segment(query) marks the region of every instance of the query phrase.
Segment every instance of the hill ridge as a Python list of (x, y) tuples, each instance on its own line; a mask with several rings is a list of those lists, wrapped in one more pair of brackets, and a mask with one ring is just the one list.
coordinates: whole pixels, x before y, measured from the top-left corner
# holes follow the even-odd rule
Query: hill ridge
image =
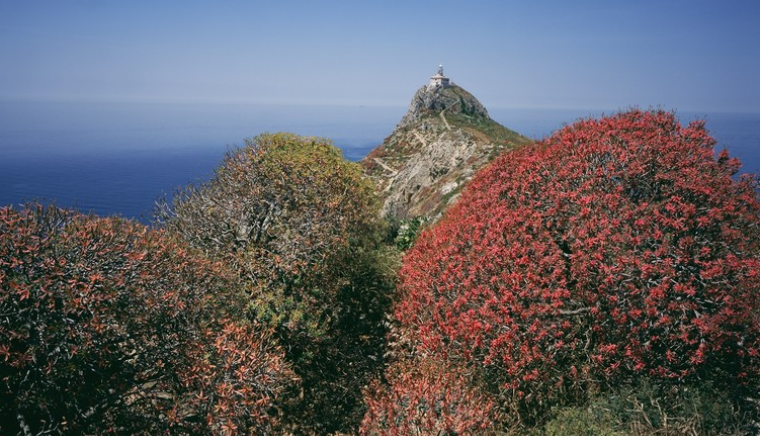
[(368, 176), (375, 182), (377, 190), (383, 201), (383, 214), (394, 218), (405, 219), (422, 216), (435, 220), (448, 205), (454, 202), (462, 188), (472, 175), (502, 151), (530, 143), (531, 140), (501, 125), (490, 117), (486, 108), (470, 93), (460, 86), (446, 82), (442, 84), (433, 82), (438, 77), (444, 77), (442, 75), (431, 78), (431, 83), (418, 89), (413, 96), (407, 112), (389, 136), (360, 162)]

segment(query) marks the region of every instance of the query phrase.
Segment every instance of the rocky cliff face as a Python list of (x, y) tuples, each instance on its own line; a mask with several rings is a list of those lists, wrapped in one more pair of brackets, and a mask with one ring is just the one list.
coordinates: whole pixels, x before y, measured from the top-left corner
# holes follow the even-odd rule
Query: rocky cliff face
[(361, 162), (366, 172), (375, 182), (380, 195), (384, 200), (383, 213), (402, 219), (420, 216), (436, 219), (449, 204), (456, 200), (461, 189), (474, 173), (502, 151), (530, 143), (529, 139), (499, 124), (490, 118), (485, 107), (471, 94), (459, 86), (453, 85), (446, 87), (422, 87), (415, 93), (407, 113), (390, 136)]

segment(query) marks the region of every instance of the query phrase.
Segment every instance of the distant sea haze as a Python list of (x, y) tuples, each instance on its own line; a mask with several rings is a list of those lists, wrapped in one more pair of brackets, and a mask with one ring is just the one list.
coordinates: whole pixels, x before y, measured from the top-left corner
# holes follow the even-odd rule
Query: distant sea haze
[[(265, 132), (287, 131), (302, 135), (328, 137), (334, 141), (348, 159), (359, 160), (391, 133), (406, 111), (406, 107), (235, 105), (206, 104), (76, 103), (0, 102), (0, 206), (36, 199), (93, 212), (101, 216), (116, 215), (149, 221), (155, 200), (165, 194), (169, 195), (179, 187), (208, 180), (228, 149), (243, 145), (243, 139)], [(676, 112), (684, 125), (695, 119), (705, 119), (709, 130), (718, 142), (718, 148), (726, 148), (743, 162), (742, 172), (757, 173), (760, 169), (760, 114)], [(613, 113), (609, 111), (488, 109), (493, 119), (524, 135), (539, 139), (580, 118)]]

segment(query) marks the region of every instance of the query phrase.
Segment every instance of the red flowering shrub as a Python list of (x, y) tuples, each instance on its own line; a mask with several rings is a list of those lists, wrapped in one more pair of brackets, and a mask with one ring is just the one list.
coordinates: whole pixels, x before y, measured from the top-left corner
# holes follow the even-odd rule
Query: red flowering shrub
[(716, 160), (713, 141), (700, 121), (682, 127), (671, 112), (633, 110), (605, 118), (579, 121), (537, 144), (504, 155), (477, 175), (454, 208), (433, 228), (423, 233), (406, 258), (400, 274), (400, 293), (395, 315), (404, 329), (418, 337), (424, 350), (462, 358), (473, 367), (484, 367), (491, 383), (522, 404), (546, 404), (589, 383), (608, 385), (640, 377), (683, 383), (710, 379), (731, 390), (756, 384), (760, 363), (760, 207), (752, 178), (731, 179), (740, 164), (722, 151)]
[[(178, 418), (184, 413), (185, 419), (183, 431), (198, 434), (207, 433), (225, 435), (250, 434), (279, 434), (271, 429), (277, 422), (271, 408), (286, 386), (293, 378), (289, 368), (284, 363), (284, 356), (280, 353), (275, 354), (269, 337), (257, 329), (238, 323), (226, 322), (217, 331), (206, 330), (200, 346), (195, 347), (190, 354), (195, 363), (188, 372), (180, 375), (180, 379), (189, 389), (169, 414), (177, 424), (183, 424)], [(200, 421), (191, 425), (187, 422), (190, 409)]]
[(266, 333), (237, 323), (244, 311), (245, 300), (240, 297), (238, 279), (221, 264), (210, 262), (159, 231), (115, 218), (102, 219), (52, 207), (29, 205), (20, 209), (0, 208), (0, 432), (4, 434), (233, 434), (232, 428), (264, 434), (275, 422), (269, 412), (273, 401), (292, 375), (283, 362), (282, 352), (271, 346)]
[(493, 402), (475, 388), (468, 385), (467, 378), (442, 364), (428, 359), (416, 362), (397, 364), (389, 369), (389, 386), (375, 381), (366, 392), (365, 401), (367, 408), (359, 433), (363, 436), (408, 435), (464, 435), (483, 434), (494, 426), (496, 419), (496, 408)]

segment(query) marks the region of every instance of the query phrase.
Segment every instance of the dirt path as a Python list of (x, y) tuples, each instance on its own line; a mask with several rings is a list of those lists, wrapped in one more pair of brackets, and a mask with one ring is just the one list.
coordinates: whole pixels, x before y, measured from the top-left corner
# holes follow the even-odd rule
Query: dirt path
[(385, 169), (386, 170), (392, 173), (392, 176), (395, 176), (398, 172), (399, 171), (395, 170), (387, 165), (379, 158), (374, 158), (373, 160), (379, 165)]
[(427, 147), (428, 144), (427, 143), (425, 139), (418, 131), (415, 131), (413, 132), (416, 137), (423, 145), (423, 147)]
[(448, 131), (449, 130), (450, 132), (451, 128), (444, 115), (444, 113), (446, 109), (445, 109), (440, 112), (440, 117), (444, 123)]

